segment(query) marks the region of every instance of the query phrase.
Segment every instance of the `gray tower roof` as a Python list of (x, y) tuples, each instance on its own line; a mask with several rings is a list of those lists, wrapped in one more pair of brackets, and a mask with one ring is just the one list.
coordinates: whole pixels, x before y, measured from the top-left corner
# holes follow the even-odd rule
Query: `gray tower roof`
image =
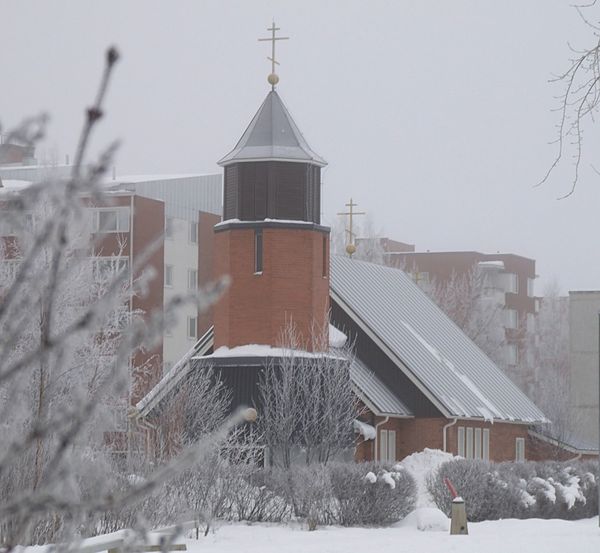
[(263, 103), (233, 150), (218, 162), (222, 167), (233, 163), (253, 161), (284, 161), (310, 163), (323, 167), (327, 162), (311, 149), (280, 98), (276, 91), (272, 90), (268, 94)]

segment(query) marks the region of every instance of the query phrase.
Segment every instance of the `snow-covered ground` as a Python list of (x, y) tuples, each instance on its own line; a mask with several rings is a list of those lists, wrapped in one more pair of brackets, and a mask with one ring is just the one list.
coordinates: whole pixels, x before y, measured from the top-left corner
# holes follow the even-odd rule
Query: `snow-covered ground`
[(221, 524), (214, 533), (199, 539), (186, 540), (188, 551), (192, 553), (349, 553), (428, 553), (449, 552), (472, 553), (576, 553), (596, 553), (600, 551), (600, 530), (597, 517), (578, 521), (550, 520), (533, 519), (521, 520), (510, 519), (469, 524), (469, 536), (451, 536), (445, 531), (420, 531), (413, 525), (404, 521), (390, 528), (349, 528), (327, 527), (311, 532), (300, 526), (267, 524)]

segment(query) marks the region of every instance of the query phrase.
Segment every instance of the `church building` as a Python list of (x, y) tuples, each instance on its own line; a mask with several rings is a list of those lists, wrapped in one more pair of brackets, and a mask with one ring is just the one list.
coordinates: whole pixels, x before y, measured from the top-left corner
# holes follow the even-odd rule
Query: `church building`
[(233, 150), (218, 162), (224, 169), (223, 221), (214, 226), (214, 276), (230, 275), (230, 287), (213, 308), (213, 324), (191, 349), (136, 406), (135, 415), (138, 420), (150, 419), (162, 400), (185, 383), (187, 375), (210, 362), (232, 392), (232, 408), (242, 405), (256, 405), (260, 417), (258, 386), (260, 372), (281, 355), (281, 334), (290, 323), (296, 330), (299, 348), (307, 352), (324, 351), (333, 340), (315, 338), (315, 327), (335, 338), (343, 335), (356, 346), (351, 368), (352, 388), (366, 410), (357, 426), (355, 460), (397, 460), (425, 448), (441, 449), (464, 457), (498, 461), (533, 459), (543, 456), (529, 430), (546, 422), (544, 415), (402, 270), (329, 254), (329, 228), (321, 224), (321, 170), (327, 162), (311, 149), (276, 90), (277, 75), (269, 75), (270, 91)]

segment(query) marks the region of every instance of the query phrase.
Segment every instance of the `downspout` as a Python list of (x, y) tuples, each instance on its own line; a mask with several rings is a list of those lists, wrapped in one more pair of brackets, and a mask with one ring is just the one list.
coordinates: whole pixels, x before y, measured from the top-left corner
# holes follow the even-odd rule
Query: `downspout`
[(389, 415), (388, 415), (381, 421), (375, 425), (375, 429), (376, 433), (374, 446), (375, 448), (374, 456), (374, 460), (379, 460), (379, 453), (378, 444), (379, 438), (378, 440), (379, 432), (379, 426), (383, 425), (389, 421)]
[(454, 417), (453, 421), (447, 424), (443, 427), (443, 451), (447, 453), (447, 429), (457, 423), (458, 417)]

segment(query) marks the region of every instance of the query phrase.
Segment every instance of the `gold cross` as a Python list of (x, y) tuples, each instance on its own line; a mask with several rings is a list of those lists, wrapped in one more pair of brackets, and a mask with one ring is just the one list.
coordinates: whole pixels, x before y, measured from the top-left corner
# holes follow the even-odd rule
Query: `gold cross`
[(348, 243), (346, 249), (347, 252), (351, 257), (354, 252), (355, 254), (356, 248), (354, 242), (355, 234), (353, 231), (353, 216), (358, 215), (365, 215), (365, 212), (357, 212), (352, 209), (359, 204), (353, 203), (353, 201), (350, 197), (350, 202), (344, 205), (349, 208), (348, 212), (343, 212), (336, 214), (342, 216), (349, 216), (349, 227), (344, 230), (348, 233)]
[(272, 62), (272, 71), (269, 77), (269, 82), (271, 83), (273, 91), (278, 81), (278, 78), (275, 72), (275, 65), (279, 65), (279, 63), (275, 58), (275, 45), (276, 41), (283, 40), (288, 40), (290, 37), (276, 37), (276, 31), (281, 30), (275, 26), (274, 20), (272, 23), (272, 27), (268, 28), (267, 30), (272, 32), (272, 36), (269, 38), (259, 38), (258, 41), (272, 41), (272, 52), (271, 57), (267, 57), (268, 60)]

